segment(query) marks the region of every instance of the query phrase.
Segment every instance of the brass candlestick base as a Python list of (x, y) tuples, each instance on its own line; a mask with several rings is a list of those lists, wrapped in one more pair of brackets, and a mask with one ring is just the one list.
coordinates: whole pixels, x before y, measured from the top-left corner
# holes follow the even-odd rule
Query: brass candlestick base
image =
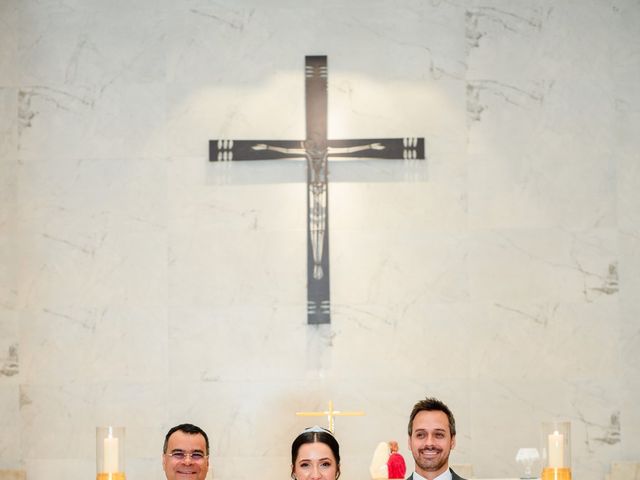
[(125, 474), (122, 472), (118, 472), (116, 473), (98, 473), (97, 476), (96, 480), (125, 480)]
[(541, 476), (541, 480), (571, 480), (571, 468), (544, 468)]

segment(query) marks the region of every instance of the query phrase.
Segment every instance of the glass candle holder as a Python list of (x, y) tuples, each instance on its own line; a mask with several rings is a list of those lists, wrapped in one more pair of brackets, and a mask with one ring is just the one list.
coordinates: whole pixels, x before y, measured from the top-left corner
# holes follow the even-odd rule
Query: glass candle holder
[(125, 480), (125, 462), (124, 451), (125, 427), (110, 427), (96, 427), (96, 460), (97, 480)]
[(541, 440), (543, 467), (541, 480), (571, 480), (571, 444), (570, 440), (571, 432), (571, 427), (570, 422), (564, 422), (557, 421), (542, 423), (542, 436)]
[[(518, 451), (515, 459), (518, 464), (520, 464), (523, 470), (520, 478), (524, 480), (527, 479), (538, 479), (537, 475), (533, 473), (534, 471), (534, 465), (539, 462), (540, 457), (538, 449), (531, 447), (526, 448), (520, 448)], [(536, 467), (535, 470), (537, 472), (540, 470)]]

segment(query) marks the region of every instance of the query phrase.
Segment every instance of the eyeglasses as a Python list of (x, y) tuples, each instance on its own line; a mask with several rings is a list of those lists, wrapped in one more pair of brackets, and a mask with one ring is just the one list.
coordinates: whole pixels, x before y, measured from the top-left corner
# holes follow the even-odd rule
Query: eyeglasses
[(191, 452), (177, 451), (165, 454), (167, 455), (176, 461), (183, 461), (189, 458), (194, 462), (201, 462), (208, 456), (203, 453), (199, 451)]

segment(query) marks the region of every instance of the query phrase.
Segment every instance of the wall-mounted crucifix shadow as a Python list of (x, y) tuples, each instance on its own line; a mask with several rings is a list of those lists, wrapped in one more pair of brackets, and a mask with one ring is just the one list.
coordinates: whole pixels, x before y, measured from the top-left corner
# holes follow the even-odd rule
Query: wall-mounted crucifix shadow
[(308, 324), (325, 324), (331, 322), (329, 253), (328, 176), (328, 158), (350, 158), (404, 160), (425, 160), (424, 138), (399, 138), (331, 140), (327, 138), (327, 56), (306, 56), (305, 61), (306, 128), (306, 140), (210, 140), (209, 145), (209, 161), (233, 161), (272, 160), (290, 158), (305, 158), (307, 163), (307, 320)]

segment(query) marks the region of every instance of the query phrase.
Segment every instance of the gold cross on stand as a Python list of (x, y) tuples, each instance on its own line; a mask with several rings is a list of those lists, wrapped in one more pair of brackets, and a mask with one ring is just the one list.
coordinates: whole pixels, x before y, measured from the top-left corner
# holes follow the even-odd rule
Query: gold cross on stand
[(309, 412), (296, 412), (296, 416), (327, 416), (328, 421), (329, 425), (329, 430), (334, 434), (334, 416), (362, 416), (366, 414), (360, 411), (346, 412), (334, 410), (333, 403), (330, 399), (329, 403), (329, 407), (327, 411)]

